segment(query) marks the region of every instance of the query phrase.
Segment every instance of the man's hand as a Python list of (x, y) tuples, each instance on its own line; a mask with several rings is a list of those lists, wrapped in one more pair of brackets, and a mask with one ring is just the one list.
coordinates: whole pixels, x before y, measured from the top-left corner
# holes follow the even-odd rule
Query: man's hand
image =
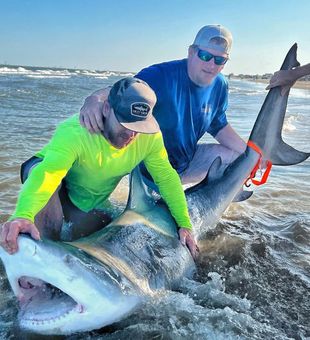
[(102, 111), (103, 103), (98, 100), (100, 99), (96, 96), (90, 95), (92, 96), (87, 97), (80, 111), (80, 124), (84, 127), (91, 133), (99, 133), (104, 130), (103, 129), (103, 118)]
[(12, 254), (18, 251), (17, 238), (20, 233), (26, 233), (30, 234), (32, 238), (36, 240), (40, 240), (40, 234), (36, 226), (30, 221), (22, 218), (18, 218), (7, 222), (2, 225), (0, 237), (0, 244), (8, 253)]
[(109, 94), (111, 87), (106, 87), (108, 88), (101, 89), (95, 92), (91, 96), (87, 97), (80, 111), (80, 124), (84, 127), (91, 133), (101, 133), (104, 128), (102, 110), (104, 101), (108, 99)]
[(266, 90), (279, 86), (281, 86), (281, 95), (284, 96), (290, 89), (294, 84), (296, 80), (296, 78), (293, 73), (292, 70), (281, 70), (276, 72), (275, 72), (271, 79), (270, 78), (270, 83), (266, 88)]
[(198, 255), (199, 251), (198, 245), (197, 244), (190, 230), (186, 228), (180, 228), (179, 231), (179, 235), (180, 241), (183, 246), (187, 246), (193, 258), (196, 259)]

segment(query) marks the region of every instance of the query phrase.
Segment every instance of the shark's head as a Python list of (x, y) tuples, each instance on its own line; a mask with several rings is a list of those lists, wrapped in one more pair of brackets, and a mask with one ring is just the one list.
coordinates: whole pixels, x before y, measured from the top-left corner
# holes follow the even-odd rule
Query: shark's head
[[(18, 240), (19, 251), (11, 256), (0, 247), (0, 258), (4, 264), (7, 276), (13, 291), (20, 303), (18, 318), (20, 327), (39, 334), (68, 334), (101, 328), (119, 320), (142, 302), (145, 296), (154, 294), (149, 286), (160, 287), (171, 284), (188, 269), (189, 263), (193, 266), (193, 261), (188, 252), (178, 241), (175, 222), (164, 205), (155, 205), (152, 198), (147, 194), (138, 169), (131, 180), (130, 191), (127, 207), (122, 215), (101, 230), (88, 236), (69, 243), (48, 240), (36, 241), (25, 235), (19, 235)], [(171, 249), (178, 255), (179, 261), (170, 256), (164, 248)], [(169, 273), (168, 268), (171, 263), (178, 269), (173, 275)], [(158, 268), (158, 263), (163, 263), (162, 267)], [(151, 239), (155, 250), (152, 250)], [(161, 245), (162, 252), (157, 248)]]
[(18, 317), (21, 328), (40, 334), (68, 334), (74, 332), (85, 331), (99, 328), (117, 321), (135, 307), (143, 299), (135, 294), (135, 287), (122, 276), (112, 269), (98, 262), (82, 251), (66, 244), (49, 241), (35, 241), (23, 235), (18, 238), (19, 251), (13, 255), (9, 255), (0, 246), (0, 257), (4, 264), (8, 278), (14, 293), (20, 302), (20, 309)]

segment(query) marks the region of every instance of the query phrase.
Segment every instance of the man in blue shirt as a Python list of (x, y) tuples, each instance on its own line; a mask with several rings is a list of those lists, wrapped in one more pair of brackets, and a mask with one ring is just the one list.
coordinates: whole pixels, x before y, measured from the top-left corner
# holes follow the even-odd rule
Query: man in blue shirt
[[(232, 42), (232, 35), (227, 29), (220, 25), (206, 25), (199, 31), (193, 43), (188, 50), (188, 59), (166, 62), (150, 66), (142, 70), (135, 76), (147, 82), (157, 95), (157, 103), (154, 109), (154, 115), (160, 126), (171, 164), (178, 172), (183, 184), (199, 182), (205, 177), (211, 164), (216, 157), (221, 156), (223, 163), (230, 163), (245, 150), (246, 144), (227, 122), (226, 113), (228, 98), (228, 84), (224, 76), (220, 73), (228, 60)], [(108, 88), (96, 92), (87, 98), (81, 110), (80, 119), (82, 125), (92, 132), (100, 132), (103, 126), (102, 117), (102, 104), (109, 92)], [(211, 134), (219, 144), (198, 143), (199, 139), (203, 136), (206, 131)], [(148, 177), (147, 171), (142, 169), (143, 174)]]

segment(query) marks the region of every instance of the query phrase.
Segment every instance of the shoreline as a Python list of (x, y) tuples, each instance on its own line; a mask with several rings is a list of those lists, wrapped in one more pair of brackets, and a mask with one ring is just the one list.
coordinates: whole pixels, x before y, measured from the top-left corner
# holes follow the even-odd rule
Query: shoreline
[[(310, 91), (310, 81), (296, 81), (296, 83), (291, 87), (294, 88), (301, 89)], [(264, 79), (260, 78), (256, 79), (250, 78), (232, 77), (230, 78), (233, 79), (237, 79), (251, 82), (255, 82), (264, 84), (268, 85), (270, 80), (268, 79)]]

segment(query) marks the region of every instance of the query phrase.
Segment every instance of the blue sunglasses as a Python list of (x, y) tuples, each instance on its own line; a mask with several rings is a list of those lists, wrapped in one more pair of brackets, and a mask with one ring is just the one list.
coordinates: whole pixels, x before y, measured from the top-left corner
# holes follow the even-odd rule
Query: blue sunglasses
[(223, 65), (227, 62), (229, 58), (228, 58), (221, 56), (216, 56), (212, 54), (207, 51), (199, 49), (198, 50), (197, 55), (202, 61), (207, 62), (214, 58), (214, 63), (217, 65)]

